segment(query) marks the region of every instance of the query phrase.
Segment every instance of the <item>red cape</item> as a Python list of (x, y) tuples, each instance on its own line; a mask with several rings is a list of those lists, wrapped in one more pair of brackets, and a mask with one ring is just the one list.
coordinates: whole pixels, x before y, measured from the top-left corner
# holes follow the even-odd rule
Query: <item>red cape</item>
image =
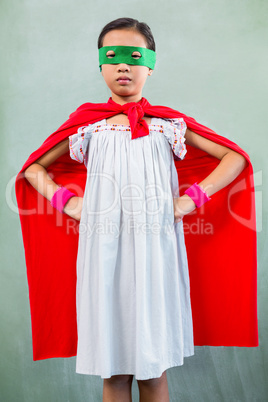
[[(185, 239), (188, 258), (195, 345), (258, 347), (257, 299), (257, 261), (255, 195), (252, 164), (248, 155), (235, 143), (217, 134), (191, 117), (167, 107), (150, 105), (145, 99), (144, 115), (163, 118), (176, 118), (183, 117), (189, 129), (202, 136), (242, 154), (248, 162), (246, 167), (233, 182), (213, 195), (210, 201), (184, 218)], [(76, 306), (76, 264), (79, 222), (53, 208), (48, 200), (36, 191), (24, 176), (24, 170), (55, 145), (76, 132), (79, 127), (116, 115), (119, 111), (108, 103), (99, 104), (85, 103), (78, 108), (61, 127), (48, 137), (40, 147), (31, 154), (16, 177), (15, 188), (24, 244), (31, 314), (33, 350), (33, 359), (37, 360), (55, 357), (70, 357), (76, 355), (77, 341)], [(174, 154), (175, 164), (178, 173), (181, 195), (193, 182), (201, 182), (221, 161), (201, 150), (188, 146), (185, 158), (179, 161)], [(47, 170), (52, 179), (82, 197), (86, 181), (87, 171), (85, 165), (76, 162), (66, 153), (49, 166)]]

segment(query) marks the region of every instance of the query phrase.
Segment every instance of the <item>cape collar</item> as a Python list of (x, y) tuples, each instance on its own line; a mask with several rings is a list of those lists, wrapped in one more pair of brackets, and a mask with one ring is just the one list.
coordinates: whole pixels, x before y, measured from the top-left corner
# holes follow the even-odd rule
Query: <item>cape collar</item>
[(150, 106), (149, 102), (144, 97), (138, 102), (129, 102), (123, 105), (121, 105), (113, 101), (111, 97), (110, 97), (107, 104), (120, 113), (127, 114), (130, 124), (131, 131), (132, 135), (132, 140), (149, 134), (149, 128), (147, 122), (143, 118), (145, 114), (147, 106)]

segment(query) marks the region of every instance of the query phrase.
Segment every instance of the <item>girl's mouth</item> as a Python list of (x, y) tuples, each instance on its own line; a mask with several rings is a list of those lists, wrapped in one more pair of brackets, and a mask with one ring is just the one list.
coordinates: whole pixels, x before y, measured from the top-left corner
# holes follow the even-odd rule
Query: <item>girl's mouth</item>
[(129, 83), (131, 81), (128, 77), (124, 76), (120, 77), (117, 79), (117, 81), (120, 85), (121, 84), (125, 85)]

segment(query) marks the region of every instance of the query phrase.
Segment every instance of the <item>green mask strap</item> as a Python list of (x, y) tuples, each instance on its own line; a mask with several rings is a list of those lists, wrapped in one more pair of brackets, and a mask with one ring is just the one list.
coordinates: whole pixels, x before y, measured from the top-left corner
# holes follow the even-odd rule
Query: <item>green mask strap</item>
[[(155, 66), (156, 58), (156, 54), (153, 50), (142, 47), (128, 46), (104, 46), (99, 49), (99, 66), (101, 72), (101, 64), (118, 64), (123, 63), (131, 65), (137, 65), (146, 66), (153, 70)], [(106, 54), (109, 50), (114, 52), (116, 54), (112, 57), (107, 57)], [(138, 58), (132, 56), (132, 52), (139, 52), (142, 56)]]

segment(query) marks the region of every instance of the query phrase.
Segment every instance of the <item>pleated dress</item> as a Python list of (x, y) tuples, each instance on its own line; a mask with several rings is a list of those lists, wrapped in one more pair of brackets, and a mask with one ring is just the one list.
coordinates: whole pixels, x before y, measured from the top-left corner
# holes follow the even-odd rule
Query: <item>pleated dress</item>
[(77, 285), (76, 297), (78, 337), (76, 373), (98, 376), (109, 379), (112, 375), (133, 374), (137, 381), (160, 377), (167, 368), (183, 365), (184, 358), (194, 354), (193, 332), (188, 265), (183, 230), (183, 222), (174, 223), (173, 197), (179, 197), (178, 178), (173, 153), (182, 160), (187, 152), (185, 144), (186, 123), (183, 118), (173, 119), (152, 118), (149, 127), (149, 135), (132, 140), (130, 126), (107, 124), (106, 119), (79, 128), (76, 134), (69, 136), (70, 157), (87, 167), (87, 177), (79, 226), (79, 238), (77, 260)]

